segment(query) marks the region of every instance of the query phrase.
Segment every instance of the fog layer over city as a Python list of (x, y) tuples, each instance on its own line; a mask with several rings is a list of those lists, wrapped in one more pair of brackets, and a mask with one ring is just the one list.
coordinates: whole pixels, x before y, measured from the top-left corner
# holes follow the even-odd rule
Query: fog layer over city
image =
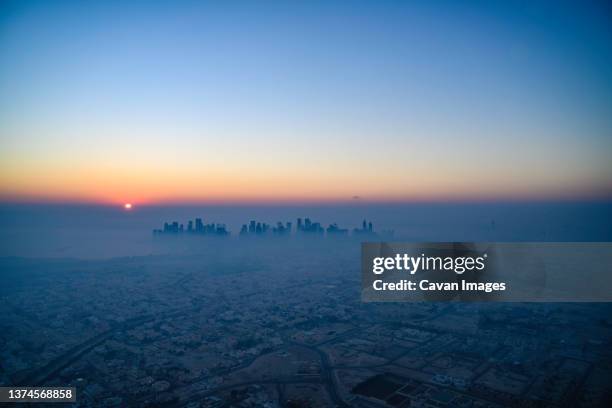
[(295, 230), (297, 218), (309, 218), (325, 227), (333, 223), (350, 230), (360, 226), (364, 219), (372, 221), (377, 231), (394, 231), (394, 240), (427, 242), (425, 241), (608, 241), (612, 239), (612, 206), (608, 203), (522, 203), (500, 204), (496, 203), (452, 204), (408, 204), (289, 206), (193, 206), (148, 207), (135, 205), (130, 211), (121, 207), (44, 205), (14, 206), (5, 204), (0, 207), (0, 256), (101, 258), (168, 253), (167, 244), (158, 245), (152, 234), (153, 229), (162, 227), (164, 222), (173, 221), (185, 224), (190, 220), (201, 217), (205, 223), (221, 223), (226, 225), (232, 239), (239, 236), (241, 226), (255, 220), (274, 225), (278, 222), (292, 222)]

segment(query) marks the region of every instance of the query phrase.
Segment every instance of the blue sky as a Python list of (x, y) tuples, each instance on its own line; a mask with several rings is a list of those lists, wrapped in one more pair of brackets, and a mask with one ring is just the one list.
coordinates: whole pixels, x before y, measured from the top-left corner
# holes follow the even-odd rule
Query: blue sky
[(610, 7), (602, 3), (518, 2), (253, 2), (130, 2), (14, 1), (0, 5), (0, 167), (0, 198), (7, 200), (147, 201), (345, 200), (355, 195), (373, 200), (607, 197), (612, 188), (612, 28)]

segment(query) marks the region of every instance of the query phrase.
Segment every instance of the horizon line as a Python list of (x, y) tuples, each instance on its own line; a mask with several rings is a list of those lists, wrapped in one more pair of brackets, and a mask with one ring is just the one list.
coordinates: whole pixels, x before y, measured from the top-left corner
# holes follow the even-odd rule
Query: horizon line
[(469, 198), (453, 198), (391, 199), (373, 199), (315, 200), (185, 200), (165, 200), (141, 202), (135, 201), (127, 201), (123, 202), (115, 201), (81, 200), (51, 200), (47, 199), (35, 200), (12, 200), (0, 199), (0, 205), (5, 206), (13, 205), (18, 206), (70, 206), (115, 207), (123, 208), (124, 204), (129, 203), (133, 205), (133, 209), (142, 208), (177, 207), (192, 207), (196, 206), (209, 207), (227, 206), (232, 207), (257, 206), (284, 206), (288, 207), (311, 206), (340, 206), (353, 205), (357, 206), (376, 205), (459, 204), (513, 204), (596, 203), (612, 203), (612, 196), (572, 197), (491, 197)]

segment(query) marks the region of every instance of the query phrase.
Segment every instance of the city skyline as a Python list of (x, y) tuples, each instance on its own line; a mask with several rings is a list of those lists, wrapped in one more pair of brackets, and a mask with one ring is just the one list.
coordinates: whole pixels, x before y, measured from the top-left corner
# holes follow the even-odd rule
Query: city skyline
[(7, 2), (0, 6), (0, 147), (0, 202), (71, 202), (138, 206), (173, 203), (284, 203), (563, 200), (608, 200), (612, 198), (612, 136), (611, 12), (604, 4), (444, 2), (438, 5), (419, 2), (400, 4), (392, 2), (326, 3), (205, 4), (197, 2)]

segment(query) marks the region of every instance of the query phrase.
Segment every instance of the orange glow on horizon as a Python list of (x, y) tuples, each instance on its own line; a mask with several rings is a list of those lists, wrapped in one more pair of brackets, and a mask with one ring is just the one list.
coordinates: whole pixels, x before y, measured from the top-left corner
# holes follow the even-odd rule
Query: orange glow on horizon
[(605, 180), (588, 180), (579, 176), (562, 179), (555, 176), (528, 177), (528, 172), (517, 169), (513, 175), (465, 170), (461, 173), (450, 165), (439, 165), (434, 173), (422, 167), (413, 172), (399, 172), (381, 167), (374, 171), (356, 173), (344, 168), (339, 169), (326, 167), (289, 168), (282, 172), (271, 166), (235, 168), (229, 166), (201, 167), (162, 167), (147, 162), (138, 166), (82, 165), (76, 173), (74, 167), (62, 162), (43, 166), (37, 162), (25, 167), (19, 163), (3, 163), (4, 170), (0, 175), (0, 202), (82, 203), (120, 206), (128, 210), (127, 204), (149, 205), (182, 204), (283, 204), (411, 202), (570, 200), (610, 199), (612, 188)]

